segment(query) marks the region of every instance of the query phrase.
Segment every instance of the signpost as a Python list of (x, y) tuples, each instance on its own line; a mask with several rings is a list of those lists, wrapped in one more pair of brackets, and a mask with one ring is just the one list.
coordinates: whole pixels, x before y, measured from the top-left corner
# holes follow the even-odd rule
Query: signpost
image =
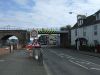
[(37, 39), (34, 38), (38, 38), (38, 31), (33, 29), (31, 33), (31, 37), (33, 37), (33, 46), (32, 44), (33, 48), (36, 48), (31, 50), (34, 50), (32, 52), (34, 53), (32, 53), (34, 58), (39, 62), (39, 64), (43, 65), (43, 55), (41, 51), (41, 49), (37, 49), (41, 47), (40, 44), (39, 44)]
[(38, 31), (33, 29), (31, 33), (31, 37), (35, 38), (38, 37)]
[(34, 43), (38, 40), (34, 40), (38, 38), (38, 31), (34, 29), (31, 31), (31, 36), (33, 39), (33, 43)]

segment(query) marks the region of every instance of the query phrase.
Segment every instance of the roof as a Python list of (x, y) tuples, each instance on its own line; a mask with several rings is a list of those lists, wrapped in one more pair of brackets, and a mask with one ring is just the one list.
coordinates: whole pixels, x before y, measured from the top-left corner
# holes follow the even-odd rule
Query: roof
[(99, 13), (100, 13), (100, 10), (98, 11), (94, 14), (89, 16), (84, 19), (83, 20), (83, 24), (79, 26), (78, 27), (78, 23), (77, 23), (71, 28), (73, 29), (83, 27), (93, 25), (100, 23), (100, 20), (96, 20), (96, 16), (95, 15)]

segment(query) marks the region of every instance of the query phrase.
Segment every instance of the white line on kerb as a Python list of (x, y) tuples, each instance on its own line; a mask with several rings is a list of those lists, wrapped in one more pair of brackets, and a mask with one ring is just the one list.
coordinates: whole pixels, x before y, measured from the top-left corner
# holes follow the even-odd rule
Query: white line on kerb
[(89, 68), (79, 64), (73, 61), (69, 60), (71, 62), (79, 66), (88, 70), (89, 70)]

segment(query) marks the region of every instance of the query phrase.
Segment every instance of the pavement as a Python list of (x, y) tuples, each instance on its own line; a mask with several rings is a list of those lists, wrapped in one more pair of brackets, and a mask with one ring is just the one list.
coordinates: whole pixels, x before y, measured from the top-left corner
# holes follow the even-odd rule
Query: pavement
[(31, 57), (29, 55), (27, 52), (28, 51), (22, 50), (18, 50), (20, 51), (14, 51), (13, 53), (5, 55), (0, 56), (0, 75), (47, 75), (47, 73), (44, 66), (39, 65), (37, 62), (38, 61), (36, 61)]

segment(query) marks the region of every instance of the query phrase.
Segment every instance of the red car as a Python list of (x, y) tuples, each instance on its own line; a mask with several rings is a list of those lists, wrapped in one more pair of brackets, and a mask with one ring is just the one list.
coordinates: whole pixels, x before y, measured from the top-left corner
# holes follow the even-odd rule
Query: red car
[(39, 44), (38, 42), (33, 44), (33, 48), (41, 48), (40, 42)]
[[(41, 47), (40, 43), (35, 43), (31, 44), (28, 44), (26, 47), (26, 48), (28, 51), (30, 56), (33, 56), (33, 48), (37, 48), (41, 48)], [(35, 50), (36, 49), (34, 49), (34, 50)]]
[(32, 50), (33, 46), (32, 44), (28, 44), (27, 46), (26, 44), (26, 49), (28, 50)]
[(32, 50), (34, 48), (41, 48), (41, 47), (40, 43), (36, 42), (36, 43), (26, 45), (26, 49), (28, 50)]

